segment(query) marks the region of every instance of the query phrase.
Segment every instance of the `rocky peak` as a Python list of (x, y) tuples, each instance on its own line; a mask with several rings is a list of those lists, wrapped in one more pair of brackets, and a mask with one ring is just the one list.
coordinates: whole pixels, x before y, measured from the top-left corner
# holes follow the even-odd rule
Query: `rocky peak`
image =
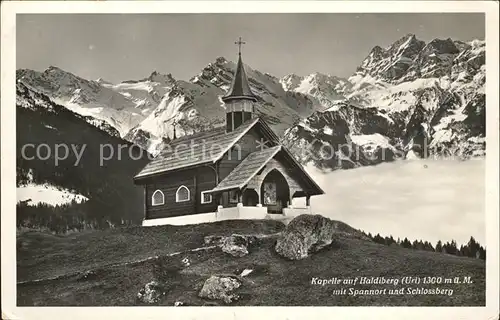
[(47, 81), (54, 82), (52, 83), (58, 82), (59, 85), (68, 85), (80, 83), (87, 83), (91, 81), (86, 80), (75, 75), (58, 67), (54, 66), (49, 66), (40, 76)]
[(219, 65), (223, 65), (227, 63), (228, 61), (228, 60), (221, 56), (219, 57), (217, 57), (215, 61), (216, 64)]
[(56, 66), (51, 65), (44, 71), (47, 72), (66, 72), (60, 68)]
[(389, 53), (392, 58), (401, 58), (401, 57), (409, 59), (414, 59), (422, 49), (425, 45), (425, 42), (418, 40), (414, 34), (409, 34), (395, 42), (390, 48)]
[(462, 71), (470, 72), (480, 70), (484, 66), (485, 62), (485, 42), (482, 40), (477, 40), (477, 39), (468, 43), (466, 48), (457, 55), (454, 60), (452, 70), (455, 73), (459, 73)]
[(285, 91), (291, 91), (297, 88), (300, 84), (303, 79), (304, 78), (300, 76), (292, 73), (285, 76), (280, 79), (279, 81)]
[(403, 81), (409, 81), (414, 80), (417, 78), (422, 78), (441, 77), (450, 73), (454, 57), (460, 52), (451, 38), (447, 39), (434, 39), (424, 46), (412, 63), (405, 75), (400, 79)]
[(452, 64), (457, 64), (457, 59), (461, 61), (466, 57), (471, 58), (479, 62), (470, 64), (473, 68), (477, 69), (482, 63), (483, 59), (482, 52), (484, 49), (482, 42), (477, 40), (468, 43), (454, 40), (450, 38), (444, 39), (434, 39), (426, 44), (424, 41), (418, 40), (414, 34), (407, 34), (384, 49), (378, 46), (374, 47), (363, 61), (351, 78), (363, 81), (362, 79), (367, 76), (386, 83), (396, 84), (421, 78), (441, 77), (451, 73)]
[(311, 74), (307, 77), (307, 78), (311, 80), (318, 81), (324, 81), (328, 79), (330, 77), (327, 75), (319, 72), (315, 72)]
[(111, 82), (106, 80), (102, 78), (99, 78), (94, 81), (100, 84), (112, 84)]
[(220, 87), (227, 84), (231, 82), (233, 69), (231, 66), (232, 62), (228, 61), (223, 57), (217, 57), (214, 62), (212, 62), (205, 66), (198, 75), (191, 78), (189, 82), (195, 83), (202, 86), (210, 86), (214, 85)]
[(394, 50), (399, 48), (403, 46), (408, 46), (413, 44), (418, 43), (419, 40), (417, 39), (415, 35), (410, 33), (411, 34), (407, 34), (394, 42), (387, 48), (385, 49), (390, 50)]
[(381, 54), (386, 51), (381, 47), (377, 45), (376, 45), (370, 52), (371, 55), (372, 53), (376, 55)]
[(379, 46), (375, 46), (371, 51), (369, 55), (369, 57), (372, 57), (372, 59), (379, 60), (384, 56), (386, 52), (383, 48)]
[(20, 69), (16, 70), (16, 80), (19, 81), (24, 78), (33, 78), (37, 76), (38, 72), (35, 71), (30, 69)]
[(451, 38), (449, 38), (444, 40), (438, 39), (434, 39), (431, 41), (423, 48), (422, 53), (425, 54), (433, 54), (431, 53), (440, 54), (456, 54), (460, 52)]
[(355, 75), (359, 75), (362, 77), (369, 75), (376, 78), (381, 78), (385, 81), (392, 82), (397, 81), (404, 76), (409, 67), (425, 45), (425, 42), (418, 40), (414, 34), (408, 34), (399, 39), (389, 46), (384, 49), (379, 46), (374, 47), (358, 68)]
[(453, 40), (453, 42), (456, 47), (459, 51), (463, 51), (467, 49), (471, 46), (470, 44), (463, 41), (457, 40)]
[(167, 84), (171, 84), (175, 82), (175, 80), (172, 75), (171, 73), (165, 74), (163, 74), (155, 70), (156, 71), (153, 71), (147, 79), (148, 80), (154, 82), (164, 83)]

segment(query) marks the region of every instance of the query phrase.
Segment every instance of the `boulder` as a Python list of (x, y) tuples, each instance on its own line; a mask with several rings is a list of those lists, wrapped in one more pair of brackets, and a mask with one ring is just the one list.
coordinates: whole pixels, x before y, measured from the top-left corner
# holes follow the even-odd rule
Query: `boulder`
[(148, 304), (153, 304), (158, 303), (160, 299), (165, 293), (165, 289), (163, 285), (159, 282), (157, 281), (154, 281), (147, 283), (144, 288), (141, 289), (137, 295), (137, 298), (140, 302)]
[(286, 258), (293, 260), (298, 260), (306, 258), (309, 253), (315, 252), (331, 244), (339, 236), (338, 227), (338, 222), (329, 219), (320, 215), (303, 214), (298, 216), (291, 220), (282, 234), (278, 237), (275, 249), (278, 254)]
[(199, 297), (204, 298), (215, 300), (221, 300), (228, 304), (234, 301), (239, 299), (239, 296), (233, 292), (233, 291), (241, 286), (241, 283), (239, 279), (233, 276), (221, 276), (213, 275), (206, 280), (202, 288), (199, 293)]

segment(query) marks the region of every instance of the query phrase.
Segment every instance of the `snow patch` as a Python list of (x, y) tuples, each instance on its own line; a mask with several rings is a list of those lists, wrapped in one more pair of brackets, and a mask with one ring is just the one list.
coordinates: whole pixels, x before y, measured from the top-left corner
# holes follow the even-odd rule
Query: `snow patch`
[(62, 188), (57, 188), (54, 186), (47, 184), (39, 185), (41, 184), (28, 183), (30, 184), (19, 186), (17, 189), (17, 202), (26, 202), (28, 205), (33, 206), (43, 203), (53, 206), (68, 204), (74, 201), (78, 203), (82, 203), (88, 201), (88, 198), (84, 196)]
[(485, 143), (486, 141), (485, 137), (471, 137), (466, 140), (469, 142), (479, 144)]
[(415, 153), (413, 150), (410, 150), (407, 154), (405, 159), (408, 160), (421, 160), (421, 158), (416, 154)]
[(393, 148), (391, 144), (389, 142), (389, 138), (386, 137), (378, 133), (374, 133), (376, 134), (362, 135), (351, 135), (351, 138), (352, 142), (356, 144), (364, 147), (373, 148), (377, 147), (388, 148)]
[(452, 141), (453, 136), (453, 132), (450, 130), (443, 129), (445, 130), (440, 130), (436, 132), (433, 136), (433, 139), (429, 146), (432, 147), (436, 145), (437, 143), (450, 142)]
[(437, 133), (437, 131), (441, 131), (449, 127), (449, 125), (455, 122), (460, 122), (464, 121), (467, 117), (468, 116), (461, 112), (464, 107), (460, 108), (462, 109), (457, 110), (452, 114), (448, 116), (442, 118), (439, 123), (435, 126), (434, 125), (434, 129)]
[(56, 130), (57, 132), (57, 129), (56, 128), (49, 125), (46, 125), (45, 123), (44, 127), (52, 130)]
[(150, 92), (155, 89), (150, 81), (143, 81), (145, 82), (129, 83), (122, 83), (114, 85), (108, 87), (112, 88), (117, 91), (122, 91), (133, 90)]
[(298, 123), (298, 126), (301, 126), (303, 128), (307, 131), (314, 133), (318, 131), (318, 130), (311, 127), (307, 122), (308, 121), (302, 121)]
[(328, 126), (326, 126), (323, 128), (323, 132), (328, 135), (332, 135), (333, 133), (333, 129)]
[[(184, 96), (179, 96), (172, 98), (165, 96), (158, 106), (141, 124), (141, 129), (147, 132), (153, 133), (157, 136), (168, 137), (173, 138), (173, 126), (172, 124), (174, 120), (179, 120), (186, 116), (180, 109), (184, 105), (186, 101)], [(182, 133), (179, 130), (178, 133)]]

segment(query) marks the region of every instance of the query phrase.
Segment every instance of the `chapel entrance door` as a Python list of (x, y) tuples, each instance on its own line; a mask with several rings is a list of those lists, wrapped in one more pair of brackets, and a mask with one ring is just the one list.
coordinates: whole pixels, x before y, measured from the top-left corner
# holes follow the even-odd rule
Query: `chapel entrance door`
[(264, 179), (262, 183), (261, 190), (261, 198), (262, 204), (268, 208), (268, 213), (272, 213), (279, 214), (283, 213), (283, 208), (285, 208), (290, 200), (290, 193), (288, 184), (286, 180), (283, 175), (276, 169), (269, 172)]

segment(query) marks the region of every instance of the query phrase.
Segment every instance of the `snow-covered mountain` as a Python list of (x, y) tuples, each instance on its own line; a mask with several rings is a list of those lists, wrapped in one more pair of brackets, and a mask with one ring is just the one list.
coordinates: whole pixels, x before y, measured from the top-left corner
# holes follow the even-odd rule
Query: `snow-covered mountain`
[[(125, 138), (147, 148), (150, 152), (155, 153), (161, 148), (163, 142), (173, 138), (175, 127), (176, 137), (224, 125), (225, 117), (225, 110), (221, 98), (228, 89), (231, 83), (235, 67), (235, 63), (220, 57), (213, 62), (209, 64), (197, 75), (193, 77), (188, 81), (176, 80), (170, 90), (163, 95), (159, 104), (142, 122), (130, 130)], [(305, 95), (283, 89), (278, 78), (253, 70), (250, 66), (245, 66), (250, 85), (260, 99), (256, 108), (256, 112), (266, 119), (276, 131), (282, 133), (289, 127), (303, 118), (312, 114), (319, 105), (315, 103)]]
[[(448, 152), (466, 157), (484, 155), (485, 98), (484, 94), (485, 72), (485, 42), (478, 40), (467, 42), (449, 39), (435, 39), (427, 43), (410, 34), (399, 39), (386, 48), (375, 46), (348, 79), (317, 72), (306, 76), (291, 74), (280, 79), (269, 74), (245, 66), (251, 87), (260, 99), (257, 110), (280, 136), (286, 133), (284, 142), (293, 142), (293, 147), (313, 143), (314, 149), (325, 143), (340, 142), (360, 146), (364, 157), (387, 149), (397, 157), (406, 157), (409, 150), (417, 150), (424, 138), (432, 149), (431, 153)], [(44, 94), (54, 101), (86, 117), (86, 121), (99, 127), (106, 126), (116, 129), (120, 137), (137, 144), (155, 155), (174, 135), (174, 129), (176, 137), (223, 125), (225, 112), (221, 97), (229, 88), (236, 64), (220, 56), (187, 81), (173, 78), (171, 74), (154, 73), (143, 79), (126, 81), (116, 84), (103, 80), (87, 80), (55, 67), (50, 67), (43, 72), (22, 69), (17, 72), (18, 81), (30, 89)], [(355, 165), (375, 163), (380, 160), (352, 160)], [(341, 159), (347, 158), (336, 151)]]
[[(220, 57), (188, 81), (174, 79), (171, 74), (161, 74), (155, 71), (149, 77), (139, 80), (130, 80), (115, 85), (102, 79), (88, 81), (53, 66), (43, 72), (21, 69), (16, 72), (18, 81), (38, 92), (45, 94), (56, 102), (79, 114), (93, 117), (98, 121), (106, 122), (117, 129), (122, 137), (143, 147), (154, 154), (161, 148), (163, 142), (173, 138), (175, 129), (177, 137), (197, 131), (223, 125), (225, 111), (221, 98), (229, 87), (235, 67), (235, 63)], [(278, 78), (265, 74), (246, 66), (246, 70), (251, 87), (260, 99), (256, 112), (262, 116), (279, 132), (283, 132), (289, 127), (306, 116), (310, 115), (320, 106), (305, 95), (298, 92), (284, 90)]]
[(345, 94), (350, 92), (352, 85), (348, 80), (334, 76), (322, 74), (317, 72), (304, 77), (293, 74), (288, 75), (280, 79), (283, 89), (287, 91), (302, 93), (316, 100), (316, 104), (320, 104), (322, 110), (330, 108), (334, 106), (336, 102), (345, 100)]
[(86, 80), (54, 66), (50, 66), (49, 68), (42, 72), (25, 69), (17, 70), (16, 76), (17, 80), (27, 87), (32, 89), (47, 96), (56, 103), (64, 106), (70, 110), (81, 115), (94, 118), (100, 123), (105, 122), (117, 130), (121, 137), (125, 135), (131, 127), (142, 121), (149, 112), (146, 106), (139, 105), (135, 98), (129, 97), (124, 94), (109, 87), (105, 82), (101, 81)]
[[(348, 167), (380, 162), (382, 153), (387, 158), (401, 157), (422, 156), (424, 151), (429, 156), (454, 156), (464, 159), (484, 155), (485, 145), (485, 42), (477, 40), (467, 43), (449, 39), (443, 40), (436, 39), (426, 43), (417, 39), (414, 35), (407, 35), (386, 48), (375, 47), (363, 61), (356, 71), (348, 80), (352, 87), (342, 92), (346, 99), (335, 101), (334, 106), (314, 114), (288, 130), (284, 140), (292, 147), (304, 154), (305, 147), (310, 147), (302, 161), (313, 161), (320, 166), (333, 167)], [(321, 155), (333, 145), (333, 157)], [(375, 152), (380, 156), (365, 159)]]

